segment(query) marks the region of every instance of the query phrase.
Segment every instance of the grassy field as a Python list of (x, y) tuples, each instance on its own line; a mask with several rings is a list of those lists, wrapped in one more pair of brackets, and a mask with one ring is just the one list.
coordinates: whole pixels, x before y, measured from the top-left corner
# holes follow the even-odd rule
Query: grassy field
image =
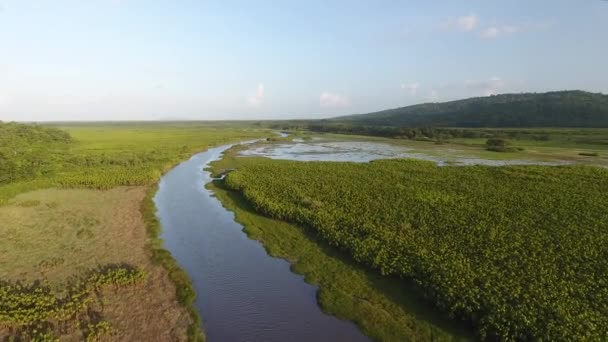
[[(12, 130), (0, 137), (0, 166), (8, 166), (6, 173), (13, 176), (5, 181), (0, 180), (0, 204), (20, 193), (26, 191), (54, 186), (71, 188), (76, 187), (107, 189), (117, 186), (130, 185), (154, 185), (163, 173), (179, 162), (209, 147), (268, 135), (268, 133), (239, 127), (227, 127), (223, 124), (184, 123), (168, 125), (135, 123), (116, 125), (101, 124), (95, 125), (80, 125), (58, 126), (71, 135), (71, 141), (42, 140), (48, 136), (32, 131), (31, 126), (18, 125), (20, 130)], [(12, 125), (0, 123), (0, 128)]]
[(238, 125), (212, 124), (106, 124), (61, 126), (69, 135), (52, 128), (0, 123), (0, 168), (4, 173), (0, 180), (0, 230), (3, 237), (0, 246), (0, 338), (83, 340), (198, 340), (203, 338), (198, 315), (191, 305), (195, 296), (188, 277), (177, 265), (158, 239), (159, 229), (152, 200), (160, 175), (182, 160), (211, 146), (265, 136), (267, 132), (249, 130)]
[[(133, 213), (138, 211), (138, 204), (143, 198), (141, 187), (120, 187), (105, 191), (80, 189), (76, 190), (65, 190), (49, 189), (34, 191), (19, 195), (0, 208), (0, 235), (4, 236), (0, 243), (0, 279), (20, 279), (31, 282), (44, 279), (52, 284), (60, 284), (71, 277), (76, 276), (98, 265), (115, 264), (128, 261), (134, 264), (142, 264), (147, 260), (142, 247), (146, 237), (141, 218)], [(100, 249), (107, 251), (99, 254)], [(132, 252), (130, 246), (137, 252)]]
[(186, 310), (177, 303), (174, 286), (163, 267), (152, 262), (147, 248), (148, 240), (144, 223), (138, 212), (146, 191), (146, 187), (118, 187), (107, 191), (81, 189), (75, 190), (44, 189), (19, 195), (0, 208), (0, 234), (4, 237), (0, 242), (0, 278), (4, 280), (18, 280), (27, 284), (40, 282), (49, 287), (57, 298), (64, 298), (76, 280), (91, 272), (109, 265), (124, 265), (142, 271), (146, 276), (140, 283), (130, 286), (104, 286), (90, 295), (86, 304), (71, 317), (60, 319), (54, 314), (30, 327), (15, 330), (8, 326), (0, 326), (0, 338), (22, 334), (25, 339), (37, 336), (31, 331), (38, 326), (38, 331), (67, 340), (81, 340), (89, 336), (88, 325), (103, 322), (110, 328), (103, 337), (108, 340), (186, 340), (188, 327), (193, 322)]
[(237, 168), (224, 179), (228, 188), (239, 191), (260, 213), (308, 227), (321, 239), (351, 255), (356, 260), (377, 269), (381, 274), (397, 276), (413, 280), (432, 302), (449, 315), (469, 321), (481, 338), (514, 339), (564, 338), (573, 339), (601, 339), (606, 336), (606, 277), (605, 246), (608, 238), (606, 193), (608, 189), (608, 174), (601, 168), (579, 166), (557, 167), (535, 166), (483, 167), (437, 167), (433, 163), (417, 161), (378, 161), (367, 164), (281, 161), (262, 158), (232, 158), (228, 156), (217, 169)]

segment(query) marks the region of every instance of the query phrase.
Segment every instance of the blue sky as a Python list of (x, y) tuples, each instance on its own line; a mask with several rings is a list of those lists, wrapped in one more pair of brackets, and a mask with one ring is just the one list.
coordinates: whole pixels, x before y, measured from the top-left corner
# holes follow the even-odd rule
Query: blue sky
[(0, 121), (73, 120), (240, 119), (317, 118), (378, 110), (419, 103), (511, 92), (577, 89), (608, 93), (608, 1), (597, 0), (423, 1), (228, 1), (134, 0), (0, 0)]

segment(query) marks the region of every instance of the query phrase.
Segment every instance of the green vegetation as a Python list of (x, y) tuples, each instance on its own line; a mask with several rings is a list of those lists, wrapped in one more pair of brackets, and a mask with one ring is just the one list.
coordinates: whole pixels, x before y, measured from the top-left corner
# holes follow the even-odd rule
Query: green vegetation
[(367, 336), (379, 341), (405, 341), (410, 340), (437, 341), (472, 340), (470, 332), (447, 319), (441, 317), (426, 303), (413, 284), (405, 285), (400, 279), (382, 276), (373, 271), (351, 261), (350, 258), (317, 238), (307, 230), (295, 225), (263, 216), (255, 212), (239, 193), (226, 189), (222, 182), (216, 181), (208, 186), (216, 195), (226, 208), (234, 212), (236, 220), (245, 226), (244, 230), (250, 238), (261, 241), (270, 255), (287, 259), (292, 263), (292, 271), (304, 275), (306, 282), (319, 285), (318, 302), (324, 311), (343, 319), (354, 321)]
[(11, 123), (6, 124), (0, 123), (0, 185), (21, 180), (45, 176), (52, 172), (55, 161), (67, 148), (68, 144), (72, 141), (71, 137), (66, 132), (56, 129), (39, 126), (30, 126)]
[(560, 92), (512, 94), (507, 94), (485, 97), (460, 100), (442, 103), (429, 103), (387, 110), (374, 113), (341, 117), (333, 120), (354, 123), (358, 125), (412, 127), (588, 127), (592, 128), (601, 127), (608, 127), (608, 95), (590, 93), (581, 91), (559, 91)]
[(608, 171), (600, 168), (578, 166), (558, 167), (525, 166), (513, 167), (438, 167), (432, 163), (412, 160), (383, 160), (367, 164), (316, 162), (305, 163), (255, 158), (237, 158), (237, 171), (229, 173), (225, 179), (225, 186), (242, 193), (258, 212), (309, 228), (325, 241), (349, 254), (357, 261), (375, 268), (383, 275), (395, 275), (414, 282), (436, 306), (455, 319), (470, 322), (482, 339), (521, 340), (603, 340), (608, 334), (608, 260), (605, 247), (608, 243)]
[(110, 333), (111, 331), (111, 325), (106, 321), (100, 321), (96, 323), (88, 323), (87, 328), (85, 334), (87, 342), (93, 342), (98, 341), (101, 337)]
[(145, 277), (145, 273), (126, 265), (109, 265), (91, 272), (86, 278), (81, 279), (66, 286), (67, 290), (62, 294), (54, 293), (50, 286), (38, 283), (23, 284), (19, 283), (12, 284), (6, 282), (0, 283), (0, 324), (21, 327), (18, 333), (22, 339), (26, 337), (32, 338), (41, 334), (49, 338), (53, 334), (47, 330), (52, 330), (53, 324), (61, 324), (72, 319), (86, 310), (93, 298), (93, 293), (100, 290), (104, 286), (112, 285), (120, 287), (137, 284)]
[(102, 189), (108, 189), (123, 185), (154, 185), (163, 173), (180, 161), (211, 146), (237, 141), (261, 137), (265, 132), (233, 128), (227, 128), (222, 125), (202, 124), (175, 124), (162, 126), (151, 124), (71, 126), (65, 126), (58, 128), (0, 122), (0, 204), (19, 193), (40, 188), (53, 187), (80, 187)]
[(518, 149), (512, 146), (511, 145), (511, 141), (505, 139), (491, 138), (493, 139), (488, 139), (486, 142), (486, 148), (488, 151), (501, 152), (514, 152), (518, 150)]

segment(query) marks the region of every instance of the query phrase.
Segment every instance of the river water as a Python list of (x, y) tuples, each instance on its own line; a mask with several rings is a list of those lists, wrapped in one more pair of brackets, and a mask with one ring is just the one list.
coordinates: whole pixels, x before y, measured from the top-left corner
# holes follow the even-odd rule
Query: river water
[(212, 161), (217, 160), (230, 145), (225, 145), (196, 155), (189, 160), (180, 164), (162, 178), (154, 200), (161, 225), (165, 248), (171, 252), (179, 264), (188, 274), (192, 280), (197, 294), (196, 306), (203, 319), (203, 324), (208, 340), (212, 342), (249, 341), (369, 341), (354, 324), (323, 313), (318, 306), (316, 299), (317, 288), (304, 282), (303, 277), (290, 272), (290, 264), (284, 260), (270, 257), (260, 243), (248, 238), (242, 230), (242, 226), (234, 221), (234, 215), (223, 208), (221, 204), (204, 185), (212, 180), (209, 173), (202, 170)]

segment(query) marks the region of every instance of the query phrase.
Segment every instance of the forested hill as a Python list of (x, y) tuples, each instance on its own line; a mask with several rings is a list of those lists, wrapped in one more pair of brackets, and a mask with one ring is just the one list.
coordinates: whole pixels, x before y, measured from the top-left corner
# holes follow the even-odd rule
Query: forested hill
[(580, 91), (558, 91), (560, 92), (508, 94), (460, 100), (442, 103), (427, 103), (366, 114), (353, 115), (334, 118), (330, 121), (347, 122), (360, 125), (413, 127), (608, 127), (608, 95), (599, 94)]

